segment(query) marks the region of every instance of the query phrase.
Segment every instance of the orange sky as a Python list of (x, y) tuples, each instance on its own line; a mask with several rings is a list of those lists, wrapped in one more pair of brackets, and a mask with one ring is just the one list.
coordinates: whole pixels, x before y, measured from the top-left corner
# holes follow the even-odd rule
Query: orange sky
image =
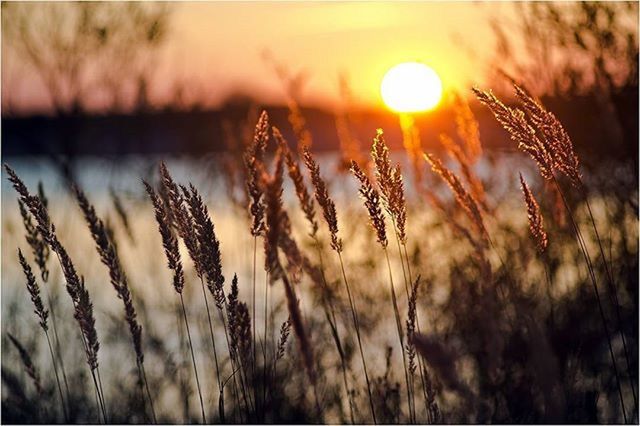
[[(162, 91), (164, 82), (181, 78), (208, 106), (215, 106), (232, 92), (240, 91), (269, 102), (282, 102), (283, 90), (273, 70), (266, 64), (262, 54), (267, 49), (281, 63), (292, 71), (306, 70), (308, 76), (301, 102), (334, 107), (339, 100), (338, 73), (348, 74), (354, 101), (367, 106), (380, 105), (379, 85), (385, 70), (402, 61), (422, 61), (434, 68), (442, 78), (445, 87), (468, 88), (472, 82), (481, 82), (484, 71), (482, 58), (486, 58), (492, 50), (493, 40), (488, 18), (499, 16), (510, 17), (514, 7), (508, 3), (434, 2), (219, 2), (215, 3), (182, 3), (173, 5), (172, 32), (156, 85)], [(47, 102), (37, 76), (23, 70), (19, 61), (12, 56), (3, 54), (3, 102), (9, 90), (12, 107), (15, 111), (45, 110)], [(455, 40), (462, 40), (475, 47), (476, 60)]]

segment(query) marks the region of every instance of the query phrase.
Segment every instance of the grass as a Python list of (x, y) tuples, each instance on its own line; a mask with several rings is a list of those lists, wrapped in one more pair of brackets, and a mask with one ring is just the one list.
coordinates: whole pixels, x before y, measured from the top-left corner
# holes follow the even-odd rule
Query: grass
[[(637, 218), (632, 207), (638, 191), (630, 182), (626, 200), (598, 194), (597, 175), (584, 177), (571, 140), (559, 121), (522, 87), (514, 86), (519, 105), (509, 107), (488, 91), (474, 90), (525, 156), (516, 170), (502, 171), (511, 181), (507, 192), (496, 191), (497, 177), (481, 178), (476, 169), (483, 158), (478, 124), (465, 101), (456, 97), (456, 135), (441, 135), (445, 156), (423, 150), (411, 120), (403, 119), (411, 174), (393, 162), (382, 130), (372, 136), (371, 161), (362, 156), (351, 162), (351, 175), (342, 168), (334, 177), (309, 151), (310, 136), (300, 137), (296, 151), (262, 113), (253, 138), (224, 160), (227, 199), (207, 196), (192, 184), (175, 180), (168, 166), (160, 162), (155, 179), (132, 189), (141, 196), (128, 200), (109, 187), (111, 205), (97, 209), (78, 185), (72, 192), (79, 208), (70, 210), (64, 197), (47, 201), (44, 187), (33, 193), (8, 165), (5, 170), (21, 201), (13, 213), (5, 203), (4, 246), (21, 247), (20, 264), (3, 256), (3, 285), (6, 267), (25, 272), (10, 279), (21, 284), (3, 292), (3, 339), (10, 339), (17, 352), (6, 346), (3, 355), (3, 422), (185, 422), (275, 423), (606, 422), (636, 422), (637, 324)], [(298, 109), (291, 119), (298, 135), (307, 135)], [(44, 331), (46, 343), (30, 327), (37, 322)], [(263, 300), (259, 300), (258, 281), (266, 284)], [(555, 192), (542, 190), (545, 181), (562, 199), (559, 205)], [(176, 293), (179, 304), (178, 331), (175, 322)], [(397, 252), (388, 248), (390, 238), (396, 238)], [(539, 179), (532, 178), (531, 164), (539, 170)], [(53, 322), (55, 346), (47, 332)], [(41, 286), (48, 299), (46, 307), (40, 298)], [(52, 365), (54, 375), (39, 376)], [(81, 214), (87, 224), (69, 219)], [(567, 215), (570, 227), (556, 219)], [(88, 368), (76, 361), (83, 354)], [(403, 284), (392, 278), (402, 272)]]

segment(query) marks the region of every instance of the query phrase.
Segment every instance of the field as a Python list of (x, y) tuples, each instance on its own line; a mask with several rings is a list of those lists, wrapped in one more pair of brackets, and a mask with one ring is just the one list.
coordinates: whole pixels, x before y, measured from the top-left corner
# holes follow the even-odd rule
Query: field
[[(514, 147), (508, 152), (485, 151), (475, 118), (463, 101), (456, 108), (456, 133), (443, 137), (441, 150), (426, 152), (405, 132), (405, 151), (389, 153), (383, 132), (373, 133), (360, 150), (346, 144), (338, 155), (317, 155), (303, 132), (296, 141), (284, 141), (263, 112), (249, 137), (227, 153), (202, 159), (135, 157), (116, 163), (84, 158), (72, 188), (46, 162), (34, 159), (9, 161), (2, 182), (2, 423), (66, 422), (253, 423), (556, 423), (637, 422), (638, 236), (636, 171), (614, 162), (583, 167), (563, 126), (538, 101), (516, 86), (520, 103), (507, 107), (486, 91), (475, 94), (496, 116)], [(293, 111), (292, 127), (301, 126)], [(18, 248), (26, 260), (19, 264)]]

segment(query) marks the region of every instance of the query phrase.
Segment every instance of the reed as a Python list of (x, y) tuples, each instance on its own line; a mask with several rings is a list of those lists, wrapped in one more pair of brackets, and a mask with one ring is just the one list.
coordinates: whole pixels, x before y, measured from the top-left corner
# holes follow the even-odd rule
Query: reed
[(136, 357), (136, 364), (141, 381), (145, 383), (146, 391), (153, 422), (157, 423), (153, 401), (146, 379), (146, 374), (144, 370), (144, 355), (142, 347), (142, 328), (137, 319), (137, 314), (133, 302), (126, 275), (120, 261), (116, 246), (103, 221), (98, 217), (94, 207), (89, 201), (84, 193), (77, 185), (73, 187), (75, 195), (93, 239), (96, 245), (96, 249), (102, 262), (109, 270), (110, 281), (119, 299), (121, 299), (124, 306), (125, 319), (129, 328)]
[(322, 254), (322, 245), (318, 237), (319, 224), (316, 219), (314, 201), (306, 186), (302, 173), (298, 164), (290, 150), (287, 142), (277, 128), (273, 126), (273, 134), (280, 150), (283, 154), (289, 177), (294, 184), (296, 194), (301, 208), (308, 223), (310, 228), (309, 235), (313, 240), (317, 252), (320, 269), (321, 280), (316, 280), (321, 286), (322, 304), (340, 360), (341, 367), (344, 386), (349, 405), (351, 422), (355, 423), (352, 397), (347, 378), (347, 363), (340, 339), (338, 327), (331, 292), (327, 283), (324, 264)]
[[(198, 192), (191, 184), (188, 190), (186, 187), (182, 189), (183, 196), (187, 201), (193, 221), (195, 227), (196, 237), (200, 251), (200, 261), (202, 262), (203, 272), (206, 277), (207, 285), (217, 304), (221, 303), (219, 299), (224, 298), (224, 292), (223, 288), (224, 280), (222, 273), (221, 257), (220, 253), (219, 242), (215, 234), (215, 229), (213, 223), (210, 218), (207, 208)], [(201, 278), (201, 288), (206, 310), (213, 353), (216, 373), (216, 379), (221, 396), (223, 391), (222, 388), (221, 375), (217, 351), (214, 334), (214, 328), (209, 306), (208, 297), (204, 287), (204, 283)], [(221, 418), (224, 418), (224, 399), (221, 399), (222, 402), (218, 408), (222, 410), (219, 414)]]
[[(265, 210), (263, 196), (263, 190), (261, 187), (261, 165), (264, 159), (269, 140), (269, 117), (266, 111), (262, 111), (255, 127), (252, 141), (247, 148), (243, 156), (244, 162), (244, 168), (246, 179), (246, 191), (248, 195), (247, 199), (249, 203), (248, 208), (251, 220), (251, 225), (250, 230), (253, 237), (252, 293), (252, 313), (254, 320), (252, 333), (253, 337), (253, 342), (256, 342), (256, 327), (255, 320), (256, 316), (257, 260), (257, 237), (265, 233)], [(255, 355), (255, 344), (254, 349), (252, 367), (253, 374), (255, 375), (256, 353)], [(265, 336), (267, 332), (267, 318), (265, 312), (264, 327)], [(265, 300), (267, 300), (266, 294), (269, 288), (265, 282)], [(266, 351), (263, 357), (266, 365)], [(254, 395), (257, 404), (257, 394)]]
[[(611, 338), (604, 311), (591, 258), (580, 229), (573, 216), (572, 210), (554, 174), (555, 169), (577, 184), (580, 180), (577, 157), (573, 153), (572, 143), (555, 118), (545, 112), (524, 90), (515, 84), (517, 96), (523, 101), (525, 110), (529, 111), (529, 118), (538, 129), (531, 126), (522, 110), (507, 107), (490, 92), (484, 92), (478, 89), (473, 89), (478, 99), (490, 109), (498, 121), (509, 134), (512, 140), (518, 142), (518, 148), (527, 153), (534, 159), (543, 178), (552, 181), (558, 190), (569, 215), (570, 221), (581, 252), (584, 258), (597, 302), (604, 333), (606, 337), (612, 366), (614, 370), (623, 417), (626, 423), (627, 417), (620, 377), (615, 359)], [(542, 134), (541, 140), (536, 134)], [(604, 260), (604, 253), (601, 249), (602, 256)]]
[(316, 201), (322, 210), (323, 216), (330, 232), (331, 238), (331, 248), (337, 253), (340, 264), (342, 276), (348, 296), (349, 304), (354, 327), (366, 382), (370, 408), (373, 422), (377, 424), (376, 414), (375, 412), (370, 380), (363, 348), (357, 309), (356, 302), (352, 294), (342, 258), (342, 252), (343, 248), (342, 241), (338, 236), (338, 222), (335, 204), (329, 195), (325, 180), (321, 177), (319, 166), (308, 149), (303, 148), (303, 157), (304, 163), (310, 175)]
[[(389, 151), (384, 138), (384, 133), (382, 129), (378, 129), (371, 148), (371, 156), (375, 165), (375, 177), (380, 193), (383, 204), (392, 222), (403, 274), (406, 297), (410, 299), (409, 288), (413, 282), (407, 246), (407, 234), (406, 230), (407, 212), (403, 178), (400, 165), (392, 166), (389, 155)], [(425, 405), (427, 401), (426, 386), (423, 374), (422, 360), (418, 359), (420, 366), (420, 373)], [(417, 318), (416, 323), (420, 333), (420, 322)]]
[(40, 295), (40, 289), (31, 268), (20, 249), (18, 249), (18, 258), (26, 279), (26, 287), (35, 309), (35, 313), (39, 320), (39, 324), (43, 331), (46, 337), (53, 367), (57, 386), (59, 394), (62, 413), (66, 422), (69, 422), (69, 417), (67, 412), (67, 408), (63, 394), (58, 371), (56, 358), (50, 341), (48, 323), (49, 313), (45, 308)]
[(538, 204), (529, 187), (521, 174), (519, 175), (522, 190), (527, 210), (527, 216), (529, 224), (529, 228), (533, 239), (537, 249), (540, 254), (544, 253), (548, 245), (548, 239), (546, 231), (545, 231), (543, 218)]
[[(148, 183), (143, 181), (146, 190), (153, 204), (155, 216), (161, 236), (169, 268), (174, 272), (173, 283), (173, 287), (179, 297), (186, 329), (197, 388), (198, 392), (203, 423), (206, 423), (206, 417), (203, 400), (193, 347), (184, 300), (182, 294), (185, 283), (184, 273), (180, 254), (178, 246), (178, 241), (172, 231), (167, 212), (168, 208), (157, 193)], [(177, 191), (172, 197), (176, 197)]]
[(354, 162), (352, 162), (351, 171), (360, 183), (359, 193), (368, 212), (370, 223), (376, 235), (377, 242), (381, 245), (385, 255), (389, 276), (390, 295), (395, 317), (397, 332), (401, 348), (401, 352), (405, 376), (405, 381), (407, 392), (407, 400), (411, 422), (415, 422), (415, 407), (413, 395), (410, 383), (409, 375), (404, 344), (404, 336), (393, 281), (392, 271), (387, 248), (388, 244), (385, 221), (380, 204), (380, 196), (360, 167)]
[(441, 177), (447, 184), (453, 193), (458, 204), (466, 214), (479, 233), (484, 238), (488, 238), (488, 234), (484, 222), (478, 203), (474, 197), (467, 191), (457, 175), (456, 175), (441, 162), (441, 161), (431, 154), (424, 154), (424, 158), (431, 166), (433, 171)]
[(282, 156), (279, 156), (273, 176), (264, 176), (266, 207), (266, 217), (267, 231), (265, 241), (265, 255), (270, 275), (270, 281), (272, 285), (279, 280), (283, 282), (287, 305), (292, 326), (298, 340), (300, 350), (307, 375), (312, 385), (318, 414), (322, 417), (322, 412), (319, 404), (316, 385), (317, 375), (314, 364), (312, 346), (305, 328), (303, 320), (295, 290), (279, 258), (279, 242), (283, 233), (282, 192), (284, 162)]
[(609, 263), (604, 252), (603, 244), (595, 221), (590, 203), (587, 187), (583, 183), (578, 156), (575, 154), (572, 140), (562, 124), (553, 113), (545, 109), (541, 102), (533, 97), (526, 89), (514, 83), (515, 94), (522, 104), (530, 119), (544, 139), (549, 147), (553, 157), (554, 170), (567, 178), (573, 187), (577, 188), (582, 193), (588, 211), (591, 224), (598, 244), (599, 252), (606, 274), (610, 301), (615, 309), (619, 335), (622, 341), (628, 376), (635, 408), (638, 404), (631, 364), (626, 338), (622, 328), (623, 324), (621, 314), (617, 287), (614, 282)]
[[(19, 209), (25, 230), (25, 238), (32, 251), (36, 264), (40, 271), (41, 278), (44, 284), (47, 284), (49, 279), (49, 271), (47, 265), (48, 260), (50, 256), (50, 249), (43, 237), (38, 231), (37, 227), (33, 222), (33, 218), (22, 201), (18, 200)], [(44, 288), (47, 301), (48, 309), (51, 315), (51, 320), (55, 349), (55, 363), (59, 364), (61, 371), (68, 402), (70, 399), (70, 393), (64, 360), (61, 349), (55, 310), (51, 298), (49, 285), (45, 285)], [(38, 182), (38, 195), (46, 209), (47, 201), (42, 182)]]
[(447, 152), (449, 156), (459, 164), (462, 175), (466, 181), (470, 188), (472, 196), (476, 199), (485, 212), (489, 210), (486, 202), (486, 196), (484, 187), (481, 180), (476, 176), (472, 169), (472, 164), (471, 160), (458, 144), (454, 143), (452, 139), (444, 134), (440, 134), (440, 142)]
[(84, 350), (93, 381), (98, 401), (98, 405), (103, 417), (103, 421), (107, 422), (106, 410), (102, 393), (96, 377), (98, 371), (98, 351), (100, 346), (96, 329), (92, 302), (84, 283), (84, 279), (79, 277), (73, 263), (66, 250), (57, 237), (55, 227), (51, 221), (47, 210), (39, 196), (32, 196), (22, 181), (13, 170), (7, 164), (3, 165), (9, 176), (10, 181), (24, 204), (36, 220), (38, 231), (53, 252), (57, 255), (66, 283), (66, 289), (72, 301), (74, 312), (74, 316), (80, 329)]

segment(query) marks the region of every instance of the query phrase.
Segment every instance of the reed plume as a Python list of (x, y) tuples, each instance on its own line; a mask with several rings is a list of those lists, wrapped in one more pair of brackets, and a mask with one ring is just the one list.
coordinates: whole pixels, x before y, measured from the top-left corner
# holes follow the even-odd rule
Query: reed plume
[(521, 187), (524, 197), (525, 203), (527, 207), (527, 215), (531, 234), (537, 249), (540, 254), (542, 254), (546, 251), (548, 244), (547, 234), (544, 228), (544, 223), (540, 208), (529, 187), (521, 174), (519, 174)]
[[(498, 121), (508, 132), (513, 140), (519, 142), (519, 148), (530, 155), (536, 162), (543, 178), (553, 181), (559, 192), (569, 216), (572, 228), (585, 261), (598, 304), (603, 330), (607, 340), (611, 362), (614, 369), (623, 416), (626, 422), (626, 412), (621, 384), (606, 318), (603, 309), (592, 261), (579, 226), (575, 220), (571, 209), (554, 174), (555, 169), (563, 174), (586, 195), (586, 191), (580, 180), (579, 165), (569, 137), (555, 117), (549, 113), (523, 89), (514, 83), (518, 97), (524, 105), (525, 110), (529, 113), (529, 118), (537, 127), (542, 139), (537, 138), (535, 127), (530, 126), (522, 110), (508, 108), (491, 93), (473, 89), (481, 102), (489, 107)], [(596, 235), (601, 255), (607, 274), (610, 296), (615, 307), (627, 365), (628, 373), (631, 365), (626, 346), (626, 341), (621, 326), (621, 317), (617, 295), (617, 290), (613, 282), (604, 251), (587, 196), (585, 198), (592, 225)], [(631, 386), (635, 405), (638, 405), (634, 385)], [(633, 379), (630, 373), (629, 377), (632, 384)]]
[(237, 326), (236, 322), (237, 316), (237, 307), (239, 303), (239, 292), (237, 275), (235, 273), (232, 281), (230, 290), (227, 296), (228, 300), (227, 305), (227, 318), (230, 337), (231, 349), (234, 353), (237, 352), (237, 334), (233, 332), (235, 331)]
[[(182, 293), (185, 285), (184, 274), (177, 239), (173, 233), (168, 215), (168, 211), (172, 211), (171, 205), (167, 205), (147, 182), (143, 181), (147, 192), (151, 199), (154, 207), (155, 216), (157, 221), (169, 267), (174, 272), (173, 281), (173, 286), (180, 299), (183, 317), (185, 323), (196, 383), (200, 401), (201, 413), (204, 422), (206, 422), (206, 417), (203, 400), (190, 331), (186, 310)], [(177, 207), (173, 208), (174, 214), (184, 214), (182, 199), (177, 186), (172, 180), (162, 162), (160, 168), (163, 179), (163, 187), (167, 194), (169, 204), (173, 204)], [(181, 217), (175, 216), (176, 222), (178, 229), (187, 225), (185, 217)], [(190, 233), (194, 231), (188, 231), (187, 237), (195, 244), (198, 244), (194, 236)], [(199, 256), (199, 251), (194, 253), (190, 253), (195, 263)]]
[(202, 278), (204, 274), (200, 249), (190, 213), (187, 209), (184, 197), (179, 187), (174, 181), (169, 172), (164, 162), (160, 162), (159, 168), (162, 185), (167, 196), (169, 202), (166, 206), (171, 212), (174, 218), (178, 234), (183, 241), (192, 260), (198, 277)]
[(180, 254), (178, 246), (178, 242), (171, 228), (165, 203), (154, 189), (146, 181), (142, 181), (153, 205), (155, 217), (157, 222), (162, 241), (163, 246), (167, 260), (168, 267), (173, 271), (173, 287), (178, 294), (182, 293), (184, 286), (184, 273)]
[(447, 183), (454, 195), (456, 200), (460, 206), (465, 212), (482, 236), (486, 238), (488, 234), (486, 230), (480, 209), (476, 200), (464, 187), (459, 178), (438, 159), (431, 154), (424, 154), (424, 158), (431, 166), (433, 171), (437, 174)]
[(287, 142), (282, 135), (278, 128), (274, 126), (272, 129), (274, 138), (281, 149), (283, 154), (289, 176), (294, 185), (297, 197), (306, 219), (311, 227), (310, 236), (315, 239), (319, 226), (315, 216), (315, 208), (313, 198), (307, 188), (299, 166), (296, 160), (293, 156)]
[(355, 161), (352, 161), (351, 166), (351, 171), (360, 183), (359, 193), (364, 202), (364, 203), (369, 215), (370, 223), (376, 234), (377, 240), (385, 250), (388, 244), (388, 243), (384, 218), (380, 205), (380, 197), (378, 193), (362, 170)]
[(320, 169), (318, 165), (307, 147), (303, 147), (303, 156), (304, 162), (310, 174), (316, 200), (322, 211), (325, 220), (329, 229), (331, 237), (331, 246), (333, 250), (339, 253), (342, 251), (342, 241), (338, 236), (338, 222), (335, 204), (329, 195), (326, 184), (320, 173)]
[(276, 361), (284, 357), (285, 351), (286, 346), (290, 332), (291, 324), (291, 318), (289, 317), (281, 324), (280, 330), (276, 353)]
[[(412, 280), (411, 266), (408, 253), (406, 228), (407, 212), (403, 178), (400, 165), (391, 166), (388, 149), (384, 137), (383, 129), (378, 129), (372, 145), (371, 155), (375, 165), (375, 172), (376, 182), (380, 191), (383, 203), (387, 212), (391, 217), (403, 273), (405, 291), (408, 301), (410, 298), (409, 290)], [(420, 367), (420, 373), (423, 391), (426, 400), (426, 388), (422, 370)], [(420, 331), (419, 320), (416, 318), (416, 325)], [(419, 363), (421, 368), (423, 363), (419, 358)]]
[(94, 206), (90, 204), (84, 193), (78, 186), (74, 186), (75, 195), (96, 246), (97, 251), (103, 264), (109, 269), (110, 281), (118, 296), (122, 300), (125, 310), (125, 318), (128, 324), (138, 362), (142, 363), (144, 359), (141, 342), (142, 328), (138, 323), (136, 311), (132, 300), (128, 282), (126, 275), (122, 267), (116, 247), (109, 236), (103, 221), (97, 215)]
[[(43, 283), (47, 283), (49, 276), (49, 271), (47, 265), (50, 254), (50, 249), (42, 234), (37, 230), (37, 223), (33, 224), (33, 218), (24, 203), (20, 200), (18, 200), (19, 209), (25, 230), (25, 238), (33, 253), (35, 262), (38, 267)], [(55, 345), (57, 353), (57, 358), (54, 354), (53, 348), (49, 347), (54, 365), (54, 370), (58, 379), (57, 363), (59, 363), (64, 381), (66, 391), (68, 397), (70, 393), (63, 357), (61, 355), (61, 351), (57, 328), (57, 323), (54, 308), (49, 294), (49, 290), (45, 285), (45, 293), (51, 316), (51, 321)], [(38, 182), (38, 196), (46, 209), (48, 202), (44, 190), (42, 182)], [(65, 419), (68, 419), (67, 408), (61, 395), (61, 398)], [(48, 342), (49, 338), (48, 331), (45, 331)]]
[(18, 253), (19, 261), (26, 278), (26, 286), (35, 309), (34, 311), (39, 319), (39, 324), (44, 331), (48, 332), (48, 326), (47, 322), (49, 313), (44, 307), (40, 294), (40, 289), (31, 268), (24, 257), (20, 249), (18, 249)]
[(146, 373), (144, 369), (144, 355), (142, 347), (142, 328), (137, 319), (137, 314), (132, 299), (127, 278), (123, 268), (112, 236), (102, 220), (97, 215), (94, 207), (89, 201), (84, 193), (78, 186), (74, 185), (73, 190), (93, 239), (96, 245), (96, 249), (102, 262), (109, 270), (110, 281), (118, 297), (124, 303), (125, 319), (129, 328), (136, 357), (136, 362), (142, 383), (144, 382), (150, 405), (153, 421), (157, 422), (153, 405), (152, 398), (146, 379)]
[(220, 243), (215, 232), (215, 227), (211, 219), (208, 209), (196, 188), (191, 183), (188, 189), (183, 187), (183, 194), (189, 207), (190, 214), (193, 219), (193, 224), (200, 252), (199, 257), (209, 290), (214, 297), (217, 306), (221, 308), (224, 303), (224, 283), (225, 279), (222, 270), (222, 261), (220, 247)]
[[(317, 234), (319, 226), (315, 216), (314, 200), (307, 188), (299, 166), (290, 149), (287, 142), (276, 127), (273, 127), (273, 135), (279, 147), (279, 152), (284, 158), (289, 176), (293, 183), (301, 208), (310, 227), (309, 235), (314, 241), (320, 264), (319, 269), (312, 265), (308, 258), (301, 253), (295, 242), (290, 236), (290, 229), (284, 232), (280, 242), (280, 246), (292, 265), (301, 265), (303, 269), (321, 289), (323, 309), (331, 330), (333, 339), (340, 358), (343, 380), (349, 403), (352, 422), (354, 422), (352, 401), (347, 379), (347, 364), (340, 340), (331, 291), (327, 283), (325, 275), (321, 244)], [(285, 221), (290, 228), (290, 220), (284, 211)]]
[(262, 160), (268, 141), (268, 115), (264, 110), (256, 126), (253, 142), (248, 148), (244, 155), (245, 169), (247, 176), (247, 180), (246, 184), (249, 197), (249, 210), (252, 221), (251, 226), (251, 233), (255, 238), (264, 232), (264, 221), (265, 209), (263, 201), (263, 195), (260, 183), (261, 175), (259, 166)]
[(581, 177), (578, 158), (574, 152), (573, 144), (568, 134), (560, 122), (554, 114), (544, 108), (541, 103), (528, 93), (525, 89), (514, 83), (515, 92), (517, 97), (521, 102), (528, 117), (544, 139), (549, 150), (553, 158), (553, 164), (554, 168), (566, 176), (574, 187), (581, 186)]
[(36, 281), (36, 278), (30, 266), (24, 257), (20, 249), (18, 249), (18, 258), (26, 279), (26, 286), (35, 309), (34, 311), (39, 319), (39, 324), (43, 331), (46, 337), (53, 367), (60, 399), (61, 406), (65, 421), (69, 421), (67, 410), (59, 376), (56, 358), (53, 349), (48, 332), (48, 317), (49, 313), (44, 307), (40, 294), (40, 289)]
[[(263, 162), (269, 139), (269, 118), (266, 111), (262, 111), (254, 130), (253, 140), (244, 154), (247, 200), (250, 202), (248, 207), (251, 220), (251, 233), (253, 237), (252, 293), (252, 314), (254, 319), (253, 328), (253, 340), (256, 341), (256, 326), (255, 322), (256, 314), (256, 294), (257, 282), (256, 278), (257, 268), (257, 237), (265, 233), (265, 210), (262, 184)], [(266, 336), (268, 325), (266, 319), (266, 312), (268, 308), (268, 286), (265, 281), (265, 317), (264, 328)], [(256, 353), (254, 344), (253, 362), (252, 367), (255, 374)], [(266, 351), (263, 357), (266, 363)]]
[(511, 139), (518, 144), (518, 148), (522, 151), (530, 155), (537, 164), (542, 177), (548, 180), (553, 177), (553, 155), (548, 145), (538, 137), (534, 128), (529, 124), (523, 111), (517, 108), (511, 108), (507, 106), (502, 102), (490, 91), (486, 92), (473, 87), (473, 90), (480, 102), (487, 106), (494, 115), (496, 119), (509, 134)]
[(359, 140), (353, 133), (351, 128), (353, 105), (353, 98), (352, 93), (348, 79), (345, 75), (339, 75), (339, 90), (342, 102), (342, 107), (335, 117), (335, 124), (340, 147), (341, 161), (340, 166), (341, 170), (347, 171), (350, 166), (351, 160), (355, 160), (359, 165), (364, 165), (366, 162), (361, 149), (361, 144)]
[(316, 376), (311, 345), (304, 326), (303, 321), (295, 291), (279, 259), (278, 252), (279, 242), (283, 224), (282, 205), (283, 161), (281, 156), (273, 176), (267, 176), (265, 184), (267, 231), (265, 248), (267, 261), (269, 268), (271, 285), (281, 279), (284, 286), (288, 309), (294, 331), (298, 339), (300, 349), (308, 376), (315, 387)]
[[(524, 88), (514, 83), (516, 95), (521, 102), (530, 119), (548, 146), (553, 158), (554, 169), (568, 178), (572, 186), (579, 189), (583, 194), (594, 233), (597, 241), (600, 254), (606, 274), (610, 300), (614, 306), (618, 325), (618, 331), (622, 341), (625, 358), (635, 407), (638, 405), (633, 376), (631, 372), (631, 362), (625, 336), (622, 330), (622, 322), (617, 287), (614, 282), (610, 266), (606, 258), (603, 246), (591, 207), (587, 190), (582, 181), (582, 177), (579, 168), (579, 161), (577, 156), (574, 152), (573, 143), (560, 121)], [(560, 194), (564, 201), (564, 195), (555, 177), (554, 182)], [(583, 239), (578, 224), (575, 228), (579, 239)], [(583, 240), (584, 251), (589, 258), (589, 255)], [(571, 217), (572, 215), (569, 206), (565, 203)]]
[(351, 171), (360, 183), (359, 192), (369, 215), (370, 223), (385, 254), (389, 275), (389, 280), (390, 292), (396, 323), (397, 331), (401, 349), (406, 385), (410, 417), (413, 422), (415, 416), (412, 393), (408, 371), (406, 363), (406, 357), (404, 345), (404, 339), (401, 321), (394, 287), (393, 280), (387, 247), (388, 243), (386, 232), (386, 227), (382, 210), (380, 206), (380, 196), (360, 167), (352, 160)]
[(406, 323), (407, 337), (407, 343), (406, 348), (408, 360), (409, 371), (412, 377), (414, 376), (416, 368), (415, 359), (415, 347), (412, 340), (416, 330), (417, 312), (417, 298), (420, 281), (420, 276), (418, 276), (412, 286), (411, 292), (408, 304), (408, 311)]
[(230, 332), (236, 336), (238, 355), (239, 353), (239, 359), (244, 368), (247, 368), (251, 362), (252, 350), (253, 343), (251, 333), (251, 320), (248, 305), (243, 302), (239, 302), (236, 309), (236, 328)]
[(314, 190), (314, 195), (322, 211), (324, 219), (328, 226), (331, 237), (331, 247), (336, 253), (340, 262), (341, 270), (343, 279), (347, 292), (353, 323), (356, 333), (360, 355), (366, 382), (372, 418), (374, 423), (377, 423), (368, 371), (364, 354), (357, 311), (356, 302), (353, 297), (347, 277), (342, 256), (342, 252), (343, 248), (342, 241), (338, 236), (338, 222), (335, 204), (329, 195), (324, 179), (320, 176), (320, 170), (319, 166), (308, 149), (303, 147), (303, 158), (305, 165), (309, 172)]
[(285, 65), (279, 62), (268, 52), (262, 56), (274, 70), (283, 87), (286, 97), (286, 101), (289, 112), (287, 118), (289, 123), (293, 129), (300, 149), (304, 147), (310, 148), (313, 142), (312, 136), (307, 127), (305, 119), (297, 99), (301, 86), (304, 82), (305, 75), (302, 73), (292, 75)]
[[(379, 188), (383, 204), (393, 221), (400, 240), (403, 244), (407, 242), (406, 229), (406, 202), (404, 192), (404, 186), (400, 166), (392, 166), (390, 161), (388, 149), (384, 139), (384, 134), (382, 129), (378, 129), (372, 145), (371, 155), (375, 165), (375, 174), (376, 182)], [(362, 175), (366, 177), (366, 173), (362, 172)]]
[(441, 143), (451, 158), (455, 160), (459, 164), (462, 175), (468, 184), (470, 188), (472, 196), (476, 199), (482, 208), (486, 211), (488, 210), (486, 203), (486, 195), (482, 182), (472, 170), (472, 162), (464, 151), (448, 136), (442, 133), (439, 138)]
[(44, 282), (47, 282), (49, 274), (47, 263), (50, 253), (49, 247), (42, 236), (38, 231), (36, 225), (33, 224), (32, 217), (22, 201), (18, 201), (19, 208), (26, 234), (25, 237), (28, 244), (31, 248), (36, 264), (39, 268), (41, 277)]

